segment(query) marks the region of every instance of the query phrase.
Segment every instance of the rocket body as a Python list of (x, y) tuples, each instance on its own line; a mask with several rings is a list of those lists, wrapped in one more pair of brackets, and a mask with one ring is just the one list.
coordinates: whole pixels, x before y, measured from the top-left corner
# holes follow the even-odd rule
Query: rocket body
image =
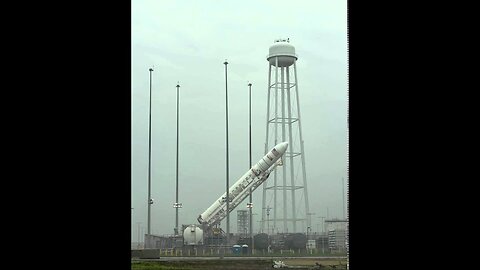
[[(277, 162), (285, 152), (288, 146), (287, 141), (279, 144), (274, 147), (259, 161), (229, 188), (229, 213), (244, 200), (250, 193), (250, 187), (252, 192), (267, 179), (270, 173), (275, 169), (278, 164)], [(227, 215), (226, 208), (226, 193), (224, 193), (205, 211), (197, 218), (200, 224), (211, 226), (221, 221)]]

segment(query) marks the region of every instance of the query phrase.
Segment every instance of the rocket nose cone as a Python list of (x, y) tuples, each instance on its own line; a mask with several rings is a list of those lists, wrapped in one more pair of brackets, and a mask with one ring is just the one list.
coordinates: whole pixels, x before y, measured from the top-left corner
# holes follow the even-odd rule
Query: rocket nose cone
[(288, 147), (288, 142), (283, 142), (279, 144), (275, 147), (278, 152), (282, 155), (283, 155)]

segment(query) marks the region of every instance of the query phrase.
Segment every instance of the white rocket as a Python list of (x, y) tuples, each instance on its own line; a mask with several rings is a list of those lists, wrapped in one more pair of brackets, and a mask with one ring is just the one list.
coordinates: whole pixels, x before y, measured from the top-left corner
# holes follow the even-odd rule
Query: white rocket
[[(288, 146), (288, 142), (282, 142), (274, 147), (258, 162), (246, 173), (229, 188), (229, 197), (230, 201), (229, 206), (229, 213), (237, 206), (252, 192), (267, 179), (269, 175), (281, 161), (281, 157), (285, 152)], [(197, 218), (199, 223), (207, 226), (211, 226), (219, 222), (225, 218), (227, 214), (226, 207), (226, 192), (221, 197), (216, 200), (210, 207)]]

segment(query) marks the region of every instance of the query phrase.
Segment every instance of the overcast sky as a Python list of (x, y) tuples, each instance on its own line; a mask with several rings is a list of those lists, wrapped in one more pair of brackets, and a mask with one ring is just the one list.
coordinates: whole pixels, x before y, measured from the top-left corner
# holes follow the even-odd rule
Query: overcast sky
[[(235, 1), (191, 0), (176, 1), (134, 0), (132, 4), (132, 198), (132, 242), (137, 240), (137, 222), (142, 222), (141, 227), (147, 227), (148, 153), (149, 88), (149, 67), (154, 67), (152, 87), (152, 197), (155, 201), (152, 207), (152, 234), (172, 234), (175, 223), (175, 211), (172, 205), (175, 200), (176, 121), (176, 83), (180, 83), (179, 201), (184, 204), (179, 215), (179, 224), (198, 224), (196, 218), (225, 191), (225, 89), (224, 60), (228, 59), (230, 183), (232, 184), (247, 171), (249, 166), (248, 115), (248, 81), (252, 82), (252, 163), (257, 162), (264, 154), (266, 124), (268, 65), (266, 58), (269, 48), (277, 38), (289, 38), (298, 56), (297, 67), (303, 137), (305, 144), (305, 158), (308, 189), (313, 230), (317, 229), (320, 216), (326, 216), (342, 218), (342, 177), (345, 177), (345, 197), (347, 181), (347, 14), (346, 0), (284, 1)], [(258, 232), (261, 215), (262, 194), (260, 186), (254, 193), (254, 231)], [(231, 213), (231, 232), (236, 232), (236, 210), (244, 206), (245, 202)]]

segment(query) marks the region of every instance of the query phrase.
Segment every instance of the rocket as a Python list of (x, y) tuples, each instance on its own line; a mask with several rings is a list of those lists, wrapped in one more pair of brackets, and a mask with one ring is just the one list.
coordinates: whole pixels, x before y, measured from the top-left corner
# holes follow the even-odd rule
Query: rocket
[[(229, 188), (229, 213), (237, 206), (251, 193), (268, 178), (269, 174), (279, 165), (281, 165), (281, 158), (286, 151), (288, 144), (287, 142), (282, 142), (273, 147), (269, 152)], [(218, 223), (225, 218), (227, 214), (226, 207), (226, 193), (225, 193), (217, 199), (212, 205), (197, 218), (198, 222), (206, 226), (212, 226)]]

